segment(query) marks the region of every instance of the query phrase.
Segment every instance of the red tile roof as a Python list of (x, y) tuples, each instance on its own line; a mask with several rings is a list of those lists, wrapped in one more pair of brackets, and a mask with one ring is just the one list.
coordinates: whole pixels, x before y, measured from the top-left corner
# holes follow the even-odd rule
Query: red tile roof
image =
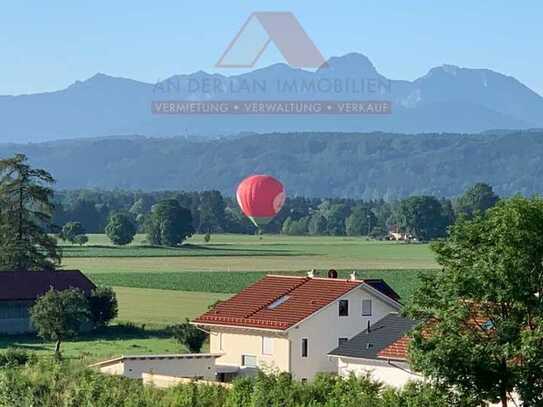
[(83, 274), (79, 271), (75, 270), (65, 271), (39, 271), (17, 272), (8, 271), (4, 272), (0, 272), (0, 301), (29, 300), (35, 300), (40, 296), (44, 294), (51, 288), (59, 291), (71, 288), (77, 288), (86, 293), (90, 293), (96, 286)]
[(408, 352), (408, 348), (410, 341), (410, 337), (406, 336), (401, 337), (401, 338), (389, 345), (378, 353), (378, 357), (387, 359), (402, 360), (407, 360)]
[[(342, 279), (311, 278), (305, 277), (270, 276), (265, 277), (226, 301), (220, 303), (212, 309), (194, 320), (195, 323), (222, 325), (285, 330), (299, 322), (353, 289), (361, 285), (365, 281), (354, 281)], [(287, 300), (275, 308), (269, 309), (270, 304), (288, 295)]]

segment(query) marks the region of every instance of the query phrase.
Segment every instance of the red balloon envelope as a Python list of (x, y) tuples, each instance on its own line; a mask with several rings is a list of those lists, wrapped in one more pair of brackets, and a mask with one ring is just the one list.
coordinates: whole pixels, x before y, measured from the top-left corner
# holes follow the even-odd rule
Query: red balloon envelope
[(285, 201), (286, 196), (284, 188), (280, 181), (271, 176), (265, 175), (253, 175), (243, 180), (238, 187), (236, 197), (242, 211), (257, 227), (267, 224), (281, 209)]

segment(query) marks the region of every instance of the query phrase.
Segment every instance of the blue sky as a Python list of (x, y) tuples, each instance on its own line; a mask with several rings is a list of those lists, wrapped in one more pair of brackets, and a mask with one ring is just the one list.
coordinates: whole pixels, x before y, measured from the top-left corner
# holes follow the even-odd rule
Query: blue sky
[[(0, 94), (32, 93), (62, 89), (77, 80), (84, 80), (98, 72), (152, 82), (177, 74), (201, 70), (212, 71), (219, 57), (247, 17), (252, 11), (292, 11), (326, 58), (352, 52), (361, 52), (369, 57), (381, 73), (393, 79), (413, 79), (424, 74), (432, 67), (445, 64), (492, 69), (515, 77), (543, 95), (543, 55), (541, 41), (543, 37), (543, 1), (527, 0), (516, 3), (501, 0), (441, 1), (432, 0), (386, 1), (344, 0), (333, 2), (299, 0), (295, 1), (181, 1), (95, 0), (91, 2), (59, 0), (49, 2), (21, 0), (3, 3), (0, 18), (0, 49), (4, 64), (0, 65)], [(260, 62), (260, 66), (281, 61), (280, 55), (271, 48)]]

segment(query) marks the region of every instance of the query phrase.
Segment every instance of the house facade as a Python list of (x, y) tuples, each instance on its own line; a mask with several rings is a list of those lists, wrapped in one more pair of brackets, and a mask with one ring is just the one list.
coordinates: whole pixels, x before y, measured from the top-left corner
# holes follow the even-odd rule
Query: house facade
[(210, 352), (224, 355), (217, 359), (217, 375), (240, 374), (252, 374), (258, 370), (291, 373), (296, 379), (311, 380), (318, 372), (337, 372), (337, 360), (327, 354), (389, 313), (398, 311), (400, 307), (398, 295), (382, 280), (366, 280), (348, 279), (278, 276), (269, 275), (197, 318), (192, 322), (210, 333)]
[(397, 313), (390, 313), (383, 318), (339, 346), (328, 354), (337, 361), (337, 374), (346, 378), (352, 374), (359, 376), (365, 376), (369, 374), (374, 379), (394, 387), (400, 388), (408, 382), (423, 379), (411, 369), (408, 362), (408, 350), (409, 340), (408, 333), (416, 326), (417, 322), (403, 317)]
[(96, 286), (84, 275), (80, 271), (74, 270), (69, 271), (46, 271), (24, 272), (0, 272), (0, 334), (19, 334), (33, 332), (34, 330), (31, 322), (29, 309), (38, 298), (52, 288), (59, 291), (71, 288), (79, 289), (88, 295)]

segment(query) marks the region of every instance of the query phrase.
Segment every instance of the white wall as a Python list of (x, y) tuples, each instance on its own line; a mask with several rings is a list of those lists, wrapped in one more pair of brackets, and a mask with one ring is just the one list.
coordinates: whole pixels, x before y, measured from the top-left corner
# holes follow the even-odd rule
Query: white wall
[(338, 358), (338, 373), (340, 376), (347, 377), (351, 374), (359, 376), (364, 376), (369, 373), (374, 380), (380, 381), (387, 385), (399, 388), (411, 381), (422, 380), (422, 377), (410, 371), (408, 364), (400, 362), (392, 362), (376, 360), (376, 361), (346, 358)]
[[(291, 342), (291, 372), (297, 379), (312, 379), (318, 372), (337, 372), (337, 360), (326, 355), (338, 346), (338, 337), (350, 338), (367, 328), (368, 321), (372, 324), (381, 319), (386, 315), (397, 310), (383, 300), (373, 295), (363, 288), (358, 288), (339, 298), (333, 303), (322, 309), (312, 317), (293, 328), (289, 329), (289, 338)], [(362, 299), (372, 299), (372, 313), (370, 317), (362, 316)], [(349, 299), (349, 315), (345, 317), (339, 317), (339, 300)], [(303, 359), (301, 355), (302, 345), (302, 338), (308, 338), (308, 357)]]
[[(242, 370), (242, 355), (254, 355), (257, 360), (257, 364), (260, 369), (264, 371), (274, 371), (289, 372), (289, 344), (287, 338), (279, 336), (273, 332), (259, 331), (258, 332), (241, 329), (237, 331), (229, 328), (222, 331), (217, 331), (218, 328), (214, 328), (210, 335), (210, 353), (223, 353), (224, 355), (217, 359), (217, 364), (224, 365), (239, 366)], [(266, 355), (262, 353), (262, 336), (272, 337), (273, 351), (271, 355)]]
[(113, 364), (101, 367), (100, 371), (104, 373), (120, 375), (130, 378), (140, 379), (143, 373), (153, 373), (170, 376), (181, 377), (201, 377), (207, 380), (214, 380), (216, 371), (215, 368), (215, 357), (203, 357), (199, 358), (183, 358), (161, 359), (128, 359), (122, 360)]

